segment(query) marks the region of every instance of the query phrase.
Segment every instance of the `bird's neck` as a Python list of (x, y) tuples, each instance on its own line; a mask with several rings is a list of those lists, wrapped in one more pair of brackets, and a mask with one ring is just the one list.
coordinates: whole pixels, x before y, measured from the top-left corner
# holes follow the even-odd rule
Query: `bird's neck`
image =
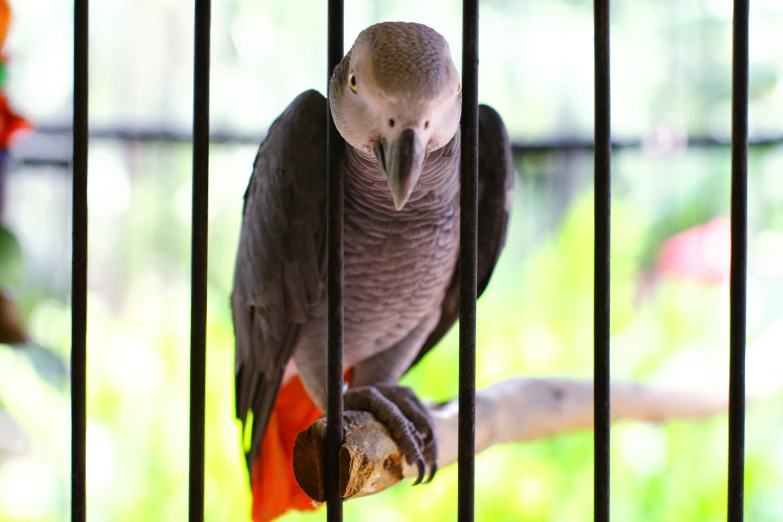
[(404, 208), (398, 212), (395, 208), (388, 183), (375, 157), (346, 144), (346, 151), (343, 164), (346, 204), (358, 203), (362, 206), (371, 205), (376, 212), (388, 213), (400, 218), (409, 215), (442, 211), (450, 211), (458, 197), (459, 189), (459, 133), (444, 147), (429, 154), (425, 161), (419, 181)]

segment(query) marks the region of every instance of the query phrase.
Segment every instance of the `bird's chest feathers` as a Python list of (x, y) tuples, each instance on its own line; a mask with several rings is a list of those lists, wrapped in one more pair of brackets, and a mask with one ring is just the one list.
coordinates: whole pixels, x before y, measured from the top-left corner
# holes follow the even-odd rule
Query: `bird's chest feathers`
[(383, 178), (373, 179), (366, 176), (359, 182), (351, 182), (351, 176), (346, 176), (344, 253), (345, 251), (345, 289), (346, 309), (363, 309), (370, 315), (387, 315), (391, 313), (404, 313), (412, 318), (431, 308), (442, 296), (454, 270), (458, 248), (459, 216), (457, 176), (449, 174), (445, 181), (433, 185), (424, 179), (401, 212), (394, 209), (391, 196)]

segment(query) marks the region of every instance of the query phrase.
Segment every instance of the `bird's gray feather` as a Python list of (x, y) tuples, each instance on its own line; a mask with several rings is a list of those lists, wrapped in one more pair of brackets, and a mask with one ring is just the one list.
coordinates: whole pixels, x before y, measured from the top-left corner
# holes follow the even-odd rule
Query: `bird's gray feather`
[(257, 154), (251, 179), (245, 197), (244, 212), (231, 301), (236, 341), (236, 414), (247, 430), (248, 413), (253, 412), (252, 445), (246, 456), (249, 470), (254, 462), (279, 389), (284, 370), (296, 346), (310, 309), (319, 301), (325, 263), (326, 131), (326, 99), (312, 89), (298, 96), (272, 125)]
[[(479, 296), (483, 293), (488, 284), (505, 242), (513, 197), (514, 177), (513, 160), (510, 142), (504, 123), (498, 113), (489, 106), (481, 105), (479, 109), (479, 159), (478, 163), (479, 183), (478, 209), (477, 282), (477, 292)], [(412, 367), (428, 353), (452, 327), (459, 315), (459, 271), (457, 266), (441, 305), (441, 317), (434, 330), (430, 333), (410, 367)]]

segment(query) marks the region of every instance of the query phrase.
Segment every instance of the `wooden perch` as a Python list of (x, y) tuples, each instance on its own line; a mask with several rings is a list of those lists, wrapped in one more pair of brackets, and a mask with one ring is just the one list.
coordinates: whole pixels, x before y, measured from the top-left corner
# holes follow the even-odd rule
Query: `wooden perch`
[[(476, 398), (476, 453), (497, 444), (543, 438), (591, 427), (593, 423), (593, 382), (555, 378), (549, 379), (517, 378), (496, 384), (478, 392)], [(398, 447), (386, 429), (367, 412), (346, 411), (345, 416), (345, 439), (340, 456), (340, 495), (346, 499), (374, 494), (390, 487), (405, 478), (416, 477), (417, 469), (406, 463)], [(725, 411), (727, 404), (727, 395), (708, 395), (662, 391), (628, 383), (613, 383), (612, 388), (612, 421), (635, 420), (652, 422), (676, 419), (698, 419)], [(326, 419), (322, 417), (297, 436), (293, 454), (295, 477), (305, 493), (317, 502), (324, 502), (322, 457)], [(458, 402), (454, 399), (448, 403), (430, 406), (430, 412), (435, 422), (438, 448), (438, 468), (441, 469), (457, 461)]]

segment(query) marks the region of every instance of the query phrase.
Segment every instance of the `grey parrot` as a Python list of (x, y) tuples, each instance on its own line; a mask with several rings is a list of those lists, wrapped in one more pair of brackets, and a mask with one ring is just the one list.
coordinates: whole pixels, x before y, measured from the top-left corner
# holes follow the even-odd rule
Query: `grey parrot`
[[(291, 452), (296, 434), (322, 415), (326, 402), (326, 310), (325, 277), (326, 190), (326, 111), (330, 109), (337, 128), (346, 143), (339, 165), (344, 181), (344, 360), (349, 386), (344, 395), (345, 409), (371, 411), (390, 431), (410, 464), (419, 466), (419, 483), (428, 467), (430, 480), (435, 471), (436, 450), (431, 417), (412, 389), (397, 385), (398, 380), (442, 338), (459, 316), (458, 283), (461, 83), (446, 40), (436, 31), (422, 24), (390, 22), (373, 25), (362, 32), (332, 74), (329, 101), (313, 89), (297, 96), (272, 125), (257, 154), (245, 199), (232, 298), (236, 363), (236, 416), (244, 423), (246, 459), (253, 492), (253, 519), (269, 521), (292, 508), (307, 509), (313, 506), (294, 481)], [(504, 244), (513, 193), (512, 155), (505, 125), (493, 108), (479, 107), (479, 175), (478, 292), (484, 291)]]

